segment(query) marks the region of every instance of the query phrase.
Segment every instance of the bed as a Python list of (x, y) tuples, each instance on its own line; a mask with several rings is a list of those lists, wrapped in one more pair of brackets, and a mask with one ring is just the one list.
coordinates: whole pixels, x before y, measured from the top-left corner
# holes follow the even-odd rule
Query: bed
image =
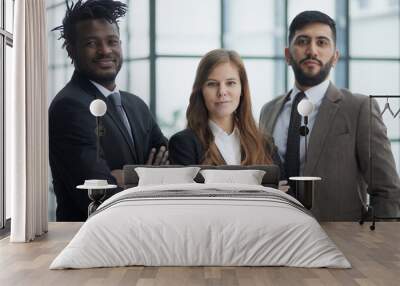
[[(127, 189), (106, 200), (86, 222), (67, 246), (50, 265), (50, 269), (109, 267), (136, 265), (153, 266), (277, 266), (351, 268), (350, 263), (322, 229), (311, 213), (292, 197), (276, 189), (279, 178), (279, 170), (274, 166), (251, 166), (265, 171), (261, 179), (262, 185), (236, 183), (200, 182), (205, 179), (198, 173), (193, 183), (178, 183), (143, 185), (136, 186), (138, 177), (136, 166), (126, 166), (124, 170)], [(245, 173), (248, 168), (225, 166), (219, 168), (240, 170), (233, 180)], [(216, 168), (202, 166), (203, 170)]]

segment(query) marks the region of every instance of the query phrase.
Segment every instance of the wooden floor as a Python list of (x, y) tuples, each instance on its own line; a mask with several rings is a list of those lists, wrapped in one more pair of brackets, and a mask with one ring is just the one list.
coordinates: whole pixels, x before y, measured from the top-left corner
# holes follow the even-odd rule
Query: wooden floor
[(132, 285), (143, 286), (164, 285), (168, 286), (189, 285), (291, 285), (380, 285), (385, 286), (400, 285), (400, 222), (379, 222), (375, 231), (369, 231), (369, 224), (361, 226), (356, 223), (324, 223), (323, 227), (335, 242), (352, 264), (353, 268), (348, 270), (332, 269), (314, 269), (279, 267), (131, 267), (76, 270), (48, 270), (49, 265), (55, 257), (65, 246), (80, 227), (81, 223), (50, 223), (48, 234), (30, 243), (9, 243), (8, 237), (0, 241), (0, 286), (13, 285), (50, 285), (54, 286), (65, 285), (71, 286), (80, 285)]

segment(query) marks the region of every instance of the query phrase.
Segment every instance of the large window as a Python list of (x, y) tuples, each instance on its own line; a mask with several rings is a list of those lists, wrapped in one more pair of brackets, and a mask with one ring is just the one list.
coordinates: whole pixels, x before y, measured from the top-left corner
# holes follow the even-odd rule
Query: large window
[(4, 179), (5, 165), (4, 156), (5, 152), (4, 147), (5, 138), (4, 135), (5, 131), (4, 110), (6, 95), (11, 94), (11, 78), (12, 72), (11, 70), (13, 65), (12, 60), (13, 32), (13, 24), (14, 4), (14, 0), (0, 0), (0, 61), (1, 65), (0, 70), (0, 228), (4, 228), (6, 224), (7, 220), (9, 220), (11, 216), (10, 201), (11, 195), (5, 188)]
[[(330, 76), (337, 86), (366, 94), (400, 94), (400, 59), (399, 34), (400, 20), (399, 1), (387, 0), (284, 0), (202, 0), (125, 0), (129, 8), (127, 16), (120, 24), (124, 53), (124, 64), (117, 81), (120, 87), (136, 94), (145, 100), (156, 117), (164, 133), (169, 136), (183, 128), (186, 123), (185, 114), (197, 66), (201, 57), (210, 50), (221, 47), (237, 50), (243, 59), (249, 76), (254, 116), (257, 121), (262, 105), (276, 96), (284, 93), (293, 86), (293, 73), (284, 61), (284, 48), (286, 44), (288, 26), (295, 15), (304, 10), (320, 10), (331, 16), (337, 23), (337, 45), (341, 55), (340, 60)], [(57, 41), (58, 34), (49, 31), (50, 66), (49, 79), (49, 102), (69, 79), (73, 70), (65, 51), (61, 47), (61, 41)], [(48, 17), (49, 29), (59, 25), (65, 12), (65, 5), (63, 0), (48, 0)], [(400, 142), (400, 123), (389, 133), (398, 166)], [(387, 125), (393, 126), (398, 120), (391, 123), (384, 118)]]
[[(350, 25), (349, 30), (350, 34), (349, 57), (349, 85), (350, 89), (366, 94), (377, 95), (400, 95), (400, 16), (399, 1), (384, 0), (380, 1), (367, 1), (359, 0), (350, 2), (349, 17)], [(392, 149), (396, 162), (398, 173), (400, 169), (400, 126), (399, 115), (395, 118), (387, 112), (382, 116), (388, 129), (388, 135), (392, 145)], [(382, 111), (387, 101), (391, 106), (395, 114), (400, 109), (400, 99), (394, 99), (392, 98), (388, 100), (384, 99), (377, 99)]]
[[(134, 93), (144, 99), (156, 117), (165, 134), (169, 136), (185, 126), (185, 113), (198, 62), (203, 55), (210, 50), (222, 47), (237, 50), (241, 55), (248, 71), (252, 96), (254, 116), (257, 121), (262, 104), (291, 88), (293, 81), (292, 71), (285, 63), (283, 52), (287, 40), (287, 29), (290, 22), (297, 13), (306, 9), (321, 10), (336, 20), (338, 33), (338, 46), (342, 56), (332, 75), (332, 79), (339, 87), (352, 87), (351, 78), (354, 61), (349, 53), (350, 47), (355, 42), (369, 41), (366, 27), (354, 37), (348, 32), (361, 27), (352, 19), (353, 5), (365, 10), (370, 4), (388, 6), (394, 17), (381, 19), (377, 10), (372, 8), (373, 13), (368, 16), (376, 21), (398, 24), (398, 8), (393, 1), (367, 1), (329, 0), (325, 1), (311, 0), (255, 0), (251, 1), (239, 0), (208, 0), (204, 1), (190, 0), (123, 0), (129, 5), (128, 14), (120, 23), (121, 38), (124, 52), (124, 64), (117, 80), (119, 87)], [(61, 48), (62, 42), (57, 39), (59, 35), (49, 30), (61, 24), (61, 20), (65, 12), (65, 3), (61, 0), (48, 0), (50, 80), (49, 91), (50, 101), (69, 79), (73, 70), (65, 50)], [(398, 36), (391, 39), (397, 42), (397, 46), (391, 47), (392, 62), (398, 63), (398, 57), (392, 51), (398, 51)], [(364, 45), (354, 49), (365, 51)], [(385, 50), (379, 50), (381, 54), (388, 55)], [(394, 27), (390, 33), (398, 33)], [(373, 48), (370, 53), (377, 50)]]

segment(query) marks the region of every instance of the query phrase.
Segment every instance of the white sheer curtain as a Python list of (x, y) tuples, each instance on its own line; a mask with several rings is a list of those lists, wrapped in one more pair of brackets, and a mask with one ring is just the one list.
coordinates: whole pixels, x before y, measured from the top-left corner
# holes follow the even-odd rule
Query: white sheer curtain
[(13, 94), (6, 94), (6, 187), (11, 190), (11, 233), (10, 242), (26, 242), (31, 240), (47, 231), (48, 227), (47, 208), (48, 176), (48, 151), (47, 98), (47, 54), (46, 11), (45, 0), (15, 0), (14, 35), (14, 42), (13, 55), (14, 59), (13, 82)]

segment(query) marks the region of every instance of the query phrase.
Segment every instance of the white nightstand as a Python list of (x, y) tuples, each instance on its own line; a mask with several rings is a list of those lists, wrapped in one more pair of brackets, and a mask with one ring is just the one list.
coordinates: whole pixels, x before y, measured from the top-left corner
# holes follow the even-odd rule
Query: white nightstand
[(92, 202), (89, 204), (88, 209), (88, 217), (93, 213), (95, 212), (98, 207), (103, 201), (106, 195), (106, 191), (109, 189), (113, 189), (118, 187), (117, 186), (108, 184), (106, 180), (85, 180), (85, 181), (84, 185), (80, 185), (75, 188), (79, 189), (83, 189), (88, 191), (88, 195)]

